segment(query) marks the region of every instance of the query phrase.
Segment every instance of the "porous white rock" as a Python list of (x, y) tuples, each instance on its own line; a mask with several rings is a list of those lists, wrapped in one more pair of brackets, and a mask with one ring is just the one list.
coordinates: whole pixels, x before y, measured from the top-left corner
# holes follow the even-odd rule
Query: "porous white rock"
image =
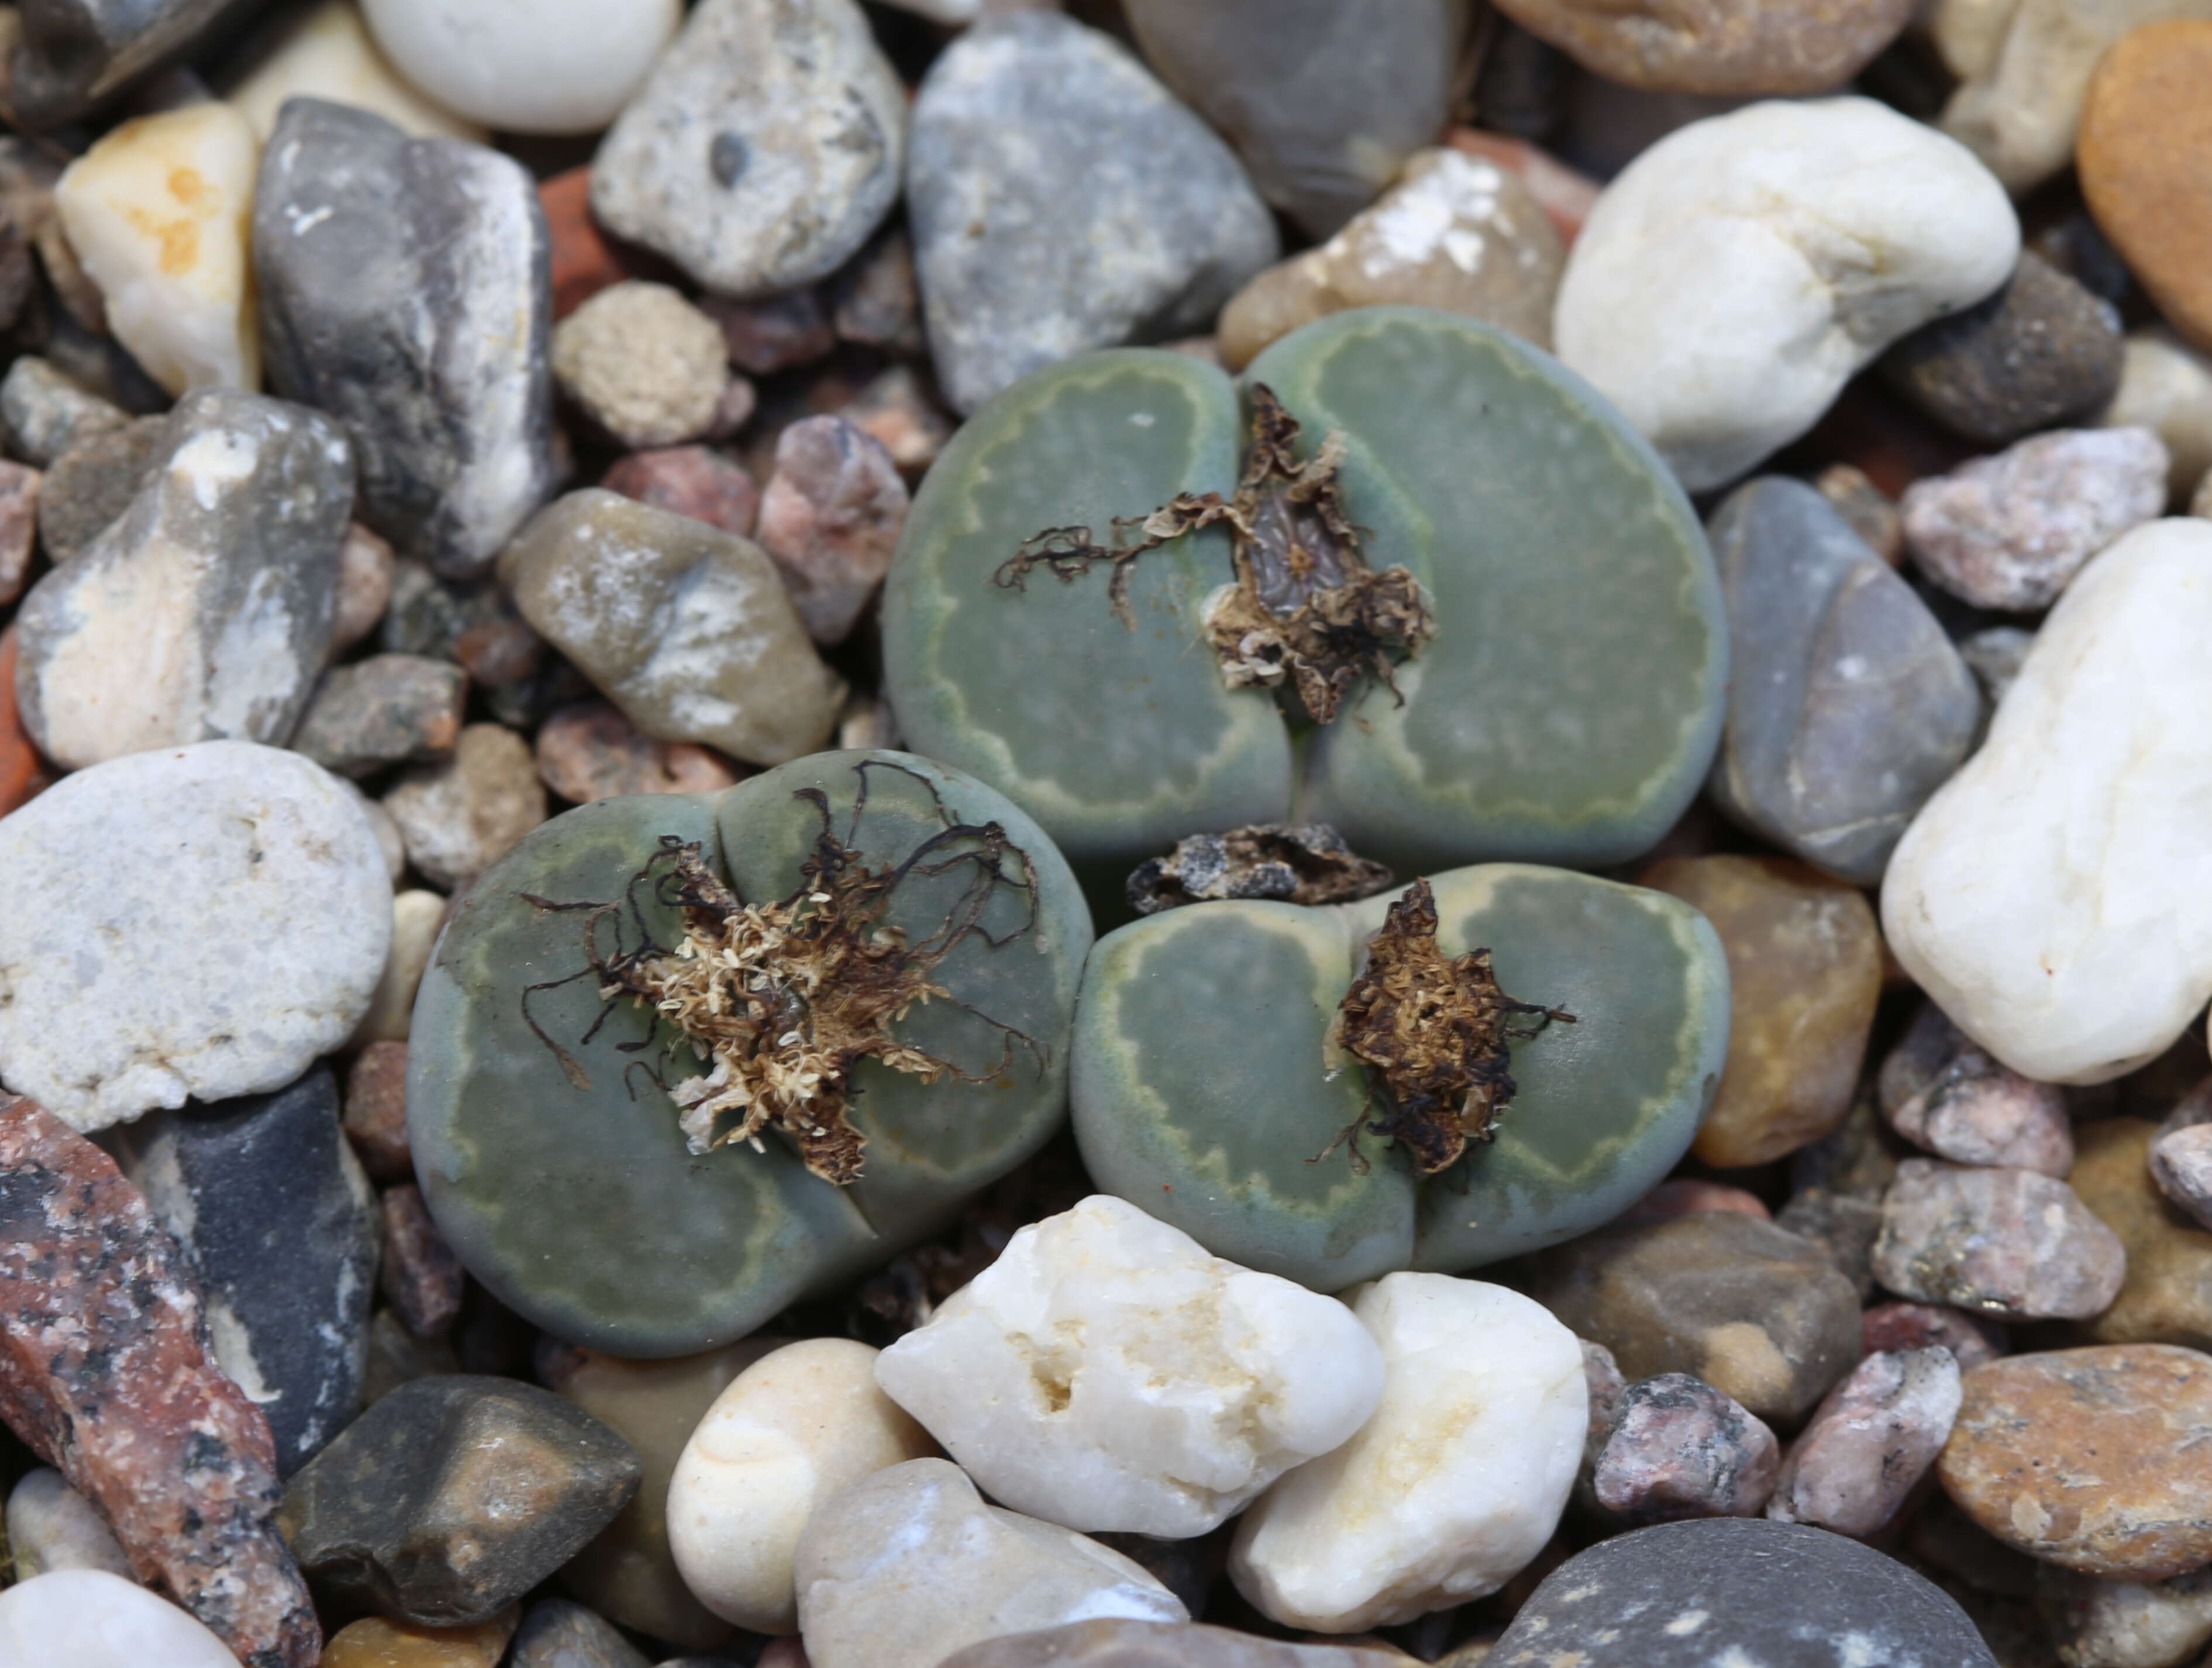
[(1534, 1557), (1553, 1532), (1570, 1494), (1589, 1428), (1587, 1391), (1581, 1342), (1536, 1301), (1500, 1286), (1438, 1275), (1397, 1273), (1361, 1289), (1353, 1312), (1382, 1348), (1385, 1376), (1381, 1407), (1350, 1443), (1283, 1477), (1244, 1514), (1232, 1547), (1229, 1570), (1238, 1590), (1269, 1618), (1288, 1627), (1347, 1633), (1406, 1621), (1495, 1591)]
[(788, 1635), (799, 1626), (793, 1570), (800, 1533), (821, 1501), (875, 1471), (937, 1452), (927, 1433), (878, 1388), (874, 1375), (878, 1351), (856, 1341), (817, 1337), (787, 1344), (754, 1363), (723, 1390), (696, 1427), (676, 1465), (667, 1492), (668, 1543), (685, 1585), (714, 1613), (756, 1632)]
[(286, 99), (303, 95), (357, 106), (389, 119), (412, 137), (452, 137), (483, 143), (488, 130), (428, 100), (403, 80), (377, 45), (353, 0), (325, 0), (290, 16), (264, 42), (227, 95), (265, 143)]
[(495, 129), (530, 134), (588, 134), (607, 127), (638, 89), (682, 21), (682, 0), (365, 0), (366, 16), (378, 44), (403, 76), (438, 104)]
[(1132, 1532), (1177, 1539), (1206, 1533), (1241, 1509), (1287, 1470), (1341, 1446), (1369, 1419), (1383, 1393), (1382, 1353), (1341, 1301), (1212, 1256), (1187, 1234), (1117, 1198), (1100, 1194), (1018, 1232), (994, 1263), (939, 1308), (930, 1323), (890, 1345), (876, 1362), (876, 1381), (930, 1431), (993, 1497), (1017, 1510), (1079, 1530)]
[(129, 1560), (106, 1520), (88, 1500), (73, 1489), (58, 1470), (40, 1466), (25, 1474), (9, 1495), (5, 1512), (6, 1544), (13, 1555), (15, 1575), (21, 1580), (58, 1569), (94, 1569), (135, 1580)]
[(210, 101), (138, 118), (112, 129), (64, 172), (54, 189), (54, 203), (69, 245), (101, 294), (112, 334), (172, 395), (200, 386), (258, 387), (260, 357), (248, 245), (248, 225), (258, 159), (257, 137), (246, 118), (227, 102)]
[(0, 1592), (0, 1665), (18, 1668), (237, 1668), (238, 1659), (220, 1639), (191, 1614), (131, 1580), (100, 1570), (68, 1569), (46, 1573)]
[(1189, 1619), (1182, 1601), (1134, 1562), (1073, 1531), (985, 1504), (968, 1476), (949, 1461), (924, 1458), (879, 1471), (831, 1496), (816, 1511), (801, 1536), (794, 1566), (800, 1629), (811, 1668), (934, 1668), (953, 1653), (981, 1641), (1104, 1616), (1173, 1623)]
[(1553, 318), (1557, 355), (1619, 406), (1692, 490), (1723, 485), (1812, 428), (1852, 375), (1905, 333), (1987, 296), (2013, 272), (2021, 245), (2017, 219), (2001, 185), (1959, 143), (1871, 100), (1842, 98), (1806, 102), (1768, 101), (1686, 125), (1647, 149), (1602, 192), (1570, 255)]
[(213, 1101), (278, 1089), (345, 1040), (365, 1011), (386, 963), (392, 923), (391, 884), (371, 824), (343, 784), (301, 755), (248, 742), (217, 741), (127, 755), (71, 774), (0, 822), (0, 1085), (38, 1101), (76, 1128), (89, 1131), (192, 1098)]
[(2094, 1084), (2119, 1076), (2166, 1049), (2212, 996), (2212, 742), (2201, 719), (2212, 702), (2212, 523), (2174, 518), (2128, 532), (2081, 570), (2039, 630), (1979, 752), (1929, 800), (1903, 837), (1885, 879), (1881, 910), (1887, 940), (1911, 976), (1964, 1032), (2014, 1071), (2044, 1082)]

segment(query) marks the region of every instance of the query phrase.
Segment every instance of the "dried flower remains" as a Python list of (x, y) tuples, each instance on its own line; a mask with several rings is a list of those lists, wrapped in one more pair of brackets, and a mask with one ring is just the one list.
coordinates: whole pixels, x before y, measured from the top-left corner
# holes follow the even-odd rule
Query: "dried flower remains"
[(1033, 536), (993, 575), (995, 585), (1018, 591), (1038, 566), (1070, 583), (1103, 562), (1111, 567), (1108, 594), (1118, 619), (1135, 630), (1127, 592), (1133, 566), (1144, 553), (1217, 525), (1226, 525), (1231, 539), (1233, 579), (1208, 603), (1204, 625), (1230, 687), (1291, 687), (1315, 722), (1329, 723), (1359, 677), (1372, 675), (1396, 694), (1393, 663), (1413, 654), (1433, 635), (1436, 624), (1419, 583), (1404, 566), (1372, 571), (1361, 555), (1359, 533), (1344, 513), (1338, 482), (1345, 444), (1334, 433), (1304, 463), (1296, 455), (1301, 428), (1265, 384), (1249, 389), (1254, 436), (1235, 494), (1184, 494), (1141, 517), (1115, 521), (1115, 539), (1132, 529), (1140, 537), (1111, 545), (1099, 544), (1088, 526), (1054, 527)]
[[(1367, 1130), (1405, 1144), (1421, 1175), (1435, 1175), (1459, 1160), (1469, 1144), (1492, 1141), (1499, 1116), (1516, 1093), (1510, 1058), (1510, 1042), (1537, 1035), (1550, 1022), (1575, 1022), (1573, 1014), (1506, 996), (1495, 976), (1488, 948), (1447, 958), (1437, 943), (1437, 913), (1430, 884), (1421, 879), (1391, 906), (1383, 926), (1369, 944), (1366, 965), (1340, 1004), (1335, 1029), (1338, 1045), (1367, 1067), (1384, 1109)], [(1509, 1022), (1522, 1015), (1540, 1016), (1534, 1026), (1516, 1027)]]
[[(854, 767), (862, 781), (845, 834), (837, 834), (827, 798), (817, 789), (798, 792), (819, 814), (822, 826), (797, 889), (777, 901), (748, 904), (709, 869), (700, 845), (666, 836), (617, 903), (561, 903), (526, 895), (538, 909), (586, 912), (583, 971), (525, 991), (524, 1016), (578, 1087), (589, 1087), (581, 1064), (528, 1016), (528, 994), (592, 975), (605, 1004), (583, 1042), (626, 1000), (656, 1016), (668, 1029), (618, 1046), (634, 1053), (659, 1046), (705, 1067), (666, 1086), (693, 1153), (742, 1142), (760, 1151), (763, 1130), (781, 1130), (813, 1175), (842, 1186), (861, 1177), (866, 1140), (850, 1121), (853, 1069), (865, 1058), (932, 1083), (948, 1075), (980, 1084), (998, 1078), (1025, 1049), (1043, 1071), (1049, 1047), (957, 998), (937, 976), (945, 960), (972, 939), (995, 951), (1029, 936), (1036, 926), (1037, 880), (1028, 857), (997, 823), (958, 822), (926, 779), (895, 762), (869, 759)], [(942, 826), (893, 865), (872, 867), (854, 846), (872, 769), (896, 769), (927, 787)], [(918, 1004), (951, 1003), (997, 1033), (1001, 1057), (980, 1073), (898, 1039), (892, 1029)], [(933, 931), (916, 941), (885, 919), (898, 889), (914, 877), (959, 875), (959, 893)], [(672, 947), (654, 941), (642, 909), (643, 898), (680, 913), (684, 937)], [(995, 934), (984, 922), (993, 903), (1009, 891), (1022, 901), (1019, 924)]]

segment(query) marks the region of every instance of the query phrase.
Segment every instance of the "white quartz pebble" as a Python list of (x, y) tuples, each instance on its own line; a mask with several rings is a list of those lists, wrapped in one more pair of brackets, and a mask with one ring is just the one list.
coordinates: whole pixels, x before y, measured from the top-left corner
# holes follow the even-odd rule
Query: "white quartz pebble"
[(1382, 1355), (1340, 1301), (1213, 1257), (1188, 1235), (1113, 1196), (1099, 1195), (1018, 1232), (994, 1264), (878, 1358), (877, 1381), (927, 1428), (993, 1496), (1017, 1510), (1076, 1529), (1186, 1538), (1205, 1533), (1242, 1508), (1285, 1471), (1345, 1443), (1372, 1414), (1383, 1391)]
[(325, 0), (290, 16), (264, 45), (228, 94), (264, 143), (287, 98), (306, 96), (354, 106), (386, 118), (413, 137), (454, 137), (482, 143), (489, 136), (485, 129), (441, 107), (403, 81), (371, 37), (355, 0)]
[(94, 1569), (127, 1578), (132, 1574), (130, 1563), (106, 1520), (88, 1501), (71, 1489), (58, 1470), (40, 1466), (27, 1473), (9, 1495), (5, 1510), (6, 1544), (13, 1554), (16, 1575), (21, 1580), (58, 1569)]
[(794, 1565), (801, 1633), (811, 1668), (933, 1668), (970, 1643), (1097, 1618), (1181, 1623), (1188, 1614), (1176, 1596), (1131, 1559), (1072, 1531), (986, 1504), (966, 1474), (945, 1460), (924, 1459), (879, 1471), (828, 1499), (808, 1521)]
[(64, 1569), (45, 1574), (0, 1592), (0, 1668), (238, 1668), (238, 1659), (215, 1634), (180, 1607), (123, 1577), (92, 1569)]
[(208, 101), (127, 121), (110, 130), (62, 173), (53, 197), (69, 244), (103, 298), (112, 331), (152, 377), (173, 395), (200, 386), (258, 387), (260, 360), (247, 242), (258, 154), (257, 137), (246, 118), (227, 102)]
[(1924, 807), (1902, 839), (1883, 884), (1882, 919), (1888, 943), (1911, 976), (1964, 1032), (2014, 1071), (2045, 1082), (2092, 1084), (2118, 1077), (2166, 1050), (2212, 997), (2212, 736), (2203, 723), (2212, 691), (2212, 522), (2182, 519), (2153, 521), (2119, 539), (2081, 569), (2039, 630), (1980, 750)]
[(1602, 192), (1569, 258), (1553, 319), (1557, 355), (1613, 401), (1693, 491), (1726, 483), (1812, 428), (1854, 374), (1901, 335), (1987, 296), (2013, 272), (2021, 245), (2017, 219), (2002, 185), (1958, 143), (1869, 99), (1842, 98), (1806, 102), (1769, 101), (1684, 126), (1645, 151)]
[(1494, 1592), (1534, 1558), (1554, 1531), (1570, 1494), (1588, 1430), (1587, 1392), (1581, 1342), (1534, 1300), (1499, 1286), (1438, 1275), (1397, 1273), (1361, 1289), (1353, 1311), (1382, 1348), (1385, 1377), (1381, 1407), (1349, 1444), (1285, 1476), (1243, 1516), (1232, 1547), (1229, 1570), (1238, 1590), (1268, 1617), (1285, 1626), (1344, 1633), (1400, 1623)]
[(366, 0), (367, 19), (379, 45), (403, 76), (436, 103), (495, 129), (531, 134), (589, 134), (608, 126), (635, 92), (672, 36), (682, 16), (682, 0)]
[(714, 1613), (756, 1632), (787, 1635), (798, 1628), (792, 1566), (801, 1532), (821, 1501), (877, 1471), (936, 1452), (927, 1433), (878, 1389), (873, 1374), (878, 1351), (852, 1340), (818, 1338), (787, 1344), (755, 1362), (720, 1392), (692, 1434), (676, 1465), (666, 1498), (669, 1541), (678, 1570), (693, 1594)]

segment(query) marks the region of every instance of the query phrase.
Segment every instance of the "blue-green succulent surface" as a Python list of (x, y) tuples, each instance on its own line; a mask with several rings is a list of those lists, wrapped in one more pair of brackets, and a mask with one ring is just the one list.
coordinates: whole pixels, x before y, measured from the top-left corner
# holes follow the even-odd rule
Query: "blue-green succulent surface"
[(1270, 901), (1207, 901), (1138, 920), (1101, 938), (1086, 967), (1076, 1023), (1072, 1093), (1076, 1134), (1091, 1177), (1102, 1186), (1188, 1232), (1218, 1255), (1328, 1291), (1401, 1269), (1457, 1272), (1559, 1242), (1607, 1222), (1664, 1177), (1687, 1149), (1717, 1086), (1729, 1039), (1729, 978), (1717, 934), (1699, 913), (1668, 895), (1551, 867), (1491, 864), (1435, 876), (1438, 948), (1449, 956), (1489, 948), (1500, 987), (1515, 998), (1573, 1014), (1512, 1043), (1510, 1070), (1517, 1087), (1488, 1143), (1424, 1180), (1398, 1144), (1346, 1133), (1377, 1115), (1366, 1071), (1334, 1045), (1336, 1011), (1395, 894), (1354, 904), (1311, 908)]
[[(885, 682), (907, 746), (976, 774), (1028, 809), (1076, 863), (1128, 865), (1193, 833), (1296, 819), (1331, 822), (1362, 852), (1410, 873), (1497, 858), (1601, 867), (1646, 850), (1692, 798), (1718, 744), (1726, 680), (1726, 632), (1713, 560), (1692, 507), (1656, 454), (1594, 391), (1547, 355), (1492, 327), (1438, 311), (1393, 307), (1341, 312), (1275, 343), (1235, 383), (1212, 365), (1173, 351), (1121, 349), (1073, 359), (1024, 379), (963, 427), (922, 484), (888, 579), (882, 612)], [(1103, 570), (1066, 580), (1037, 567), (1018, 587), (997, 582), (1008, 559), (1047, 529), (1085, 526), (1100, 543), (1127, 539), (1131, 523), (1180, 495), (1235, 491), (1254, 385), (1266, 385), (1301, 425), (1304, 455), (1339, 437), (1342, 500), (1370, 570), (1405, 566), (1428, 592), (1436, 634), (1386, 681), (1367, 679), (1326, 726), (1292, 719), (1273, 689), (1227, 687), (1203, 627), (1207, 603), (1232, 579), (1230, 537), (1217, 525), (1146, 553), (1129, 569), (1128, 624), (1109, 604)]]
[[(719, 795), (617, 797), (576, 809), (538, 828), (471, 888), (442, 935), (419, 994), (410, 1038), (409, 1125), (419, 1180), (441, 1230), (470, 1271), (506, 1304), (556, 1336), (624, 1356), (690, 1354), (745, 1335), (793, 1301), (832, 1288), (947, 1223), (968, 1198), (1041, 1148), (1064, 1120), (1073, 1005), (1092, 928), (1068, 865), (1029, 816), (971, 777), (906, 754), (851, 751), (819, 754), (754, 777)], [(1000, 824), (1034, 884), (992, 887), (978, 919), (997, 943), (969, 935), (933, 969), (946, 995), (913, 1008), (893, 1027), (897, 1039), (959, 1066), (932, 1083), (865, 1058), (853, 1071), (853, 1122), (866, 1139), (863, 1179), (842, 1187), (808, 1174), (782, 1137), (691, 1152), (667, 1088), (702, 1069), (686, 1043), (629, 997), (604, 1004), (584, 943), (588, 913), (547, 905), (635, 901), (597, 919), (600, 947), (682, 939), (680, 918), (653, 886), (633, 884), (666, 840), (699, 843), (707, 864), (748, 903), (772, 903), (794, 894), (825, 822), (830, 825), (871, 869), (897, 866), (946, 826)], [(939, 849), (894, 887), (881, 925), (919, 943), (938, 930), (977, 879), (972, 835)]]

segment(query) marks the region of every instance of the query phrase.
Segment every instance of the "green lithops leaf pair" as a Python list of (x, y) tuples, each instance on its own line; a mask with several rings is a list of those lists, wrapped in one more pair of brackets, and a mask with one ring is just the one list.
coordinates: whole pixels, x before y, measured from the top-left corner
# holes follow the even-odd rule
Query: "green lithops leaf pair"
[(1255, 901), (1201, 903), (1148, 918), (1108, 934), (1090, 957), (1077, 1018), (1071, 1098), (1085, 1166), (1097, 1184), (1184, 1229), (1219, 1256), (1328, 1291), (1403, 1268), (1452, 1273), (1561, 1241), (1608, 1221), (1665, 1175), (1687, 1148), (1717, 1083), (1729, 1037), (1729, 976), (1717, 935), (1698, 911), (1667, 895), (1557, 869), (1493, 864), (1449, 871), (1432, 879), (1435, 948), (1452, 958), (1487, 949), (1502, 992), (1541, 1014), (1509, 1014), (1510, 1091), (1491, 1128), (1425, 1177), (1422, 1142), (1352, 1135), (1389, 1117), (1368, 1068), (1340, 1046), (1340, 1010), (1399, 894), (1322, 908)]
[[(1516, 338), (1455, 315), (1407, 307), (1340, 312), (1274, 343), (1237, 383), (1197, 358), (1130, 349), (1080, 357), (1025, 379), (962, 428), (921, 489), (888, 581), (882, 610), (886, 686), (908, 745), (979, 776), (1029, 810), (1077, 864), (1126, 869), (1193, 832), (1291, 821), (1333, 823), (1357, 850), (1409, 874), (1499, 858), (1598, 867), (1645, 850), (1685, 808), (1708, 770), (1722, 724), (1726, 635), (1714, 565), (1692, 507), (1653, 451), (1577, 377)], [(1364, 668), (1322, 725), (1296, 670), (1234, 600), (1247, 550), (1273, 544), (1279, 559), (1301, 539), (1325, 570), (1347, 542), (1368, 573), (1401, 582), (1307, 615), (1302, 627)], [(1276, 403), (1297, 427), (1286, 470), (1245, 494)]]
[[(1092, 928), (1068, 865), (1030, 816), (972, 778), (906, 754), (837, 751), (784, 765), (715, 796), (626, 796), (581, 807), (538, 828), (481, 878), (454, 912), (424, 980), (410, 1036), (410, 1131), (418, 1175), (440, 1228), (471, 1271), (510, 1307), (557, 1336), (627, 1356), (688, 1354), (744, 1336), (793, 1301), (831, 1289), (946, 1223), (969, 1196), (1040, 1148), (1065, 1117), (1069, 1024)], [(872, 1036), (889, 1042), (850, 1061), (849, 1095), (824, 1094), (805, 1075)], [(742, 1138), (767, 1107), (775, 1124)]]

